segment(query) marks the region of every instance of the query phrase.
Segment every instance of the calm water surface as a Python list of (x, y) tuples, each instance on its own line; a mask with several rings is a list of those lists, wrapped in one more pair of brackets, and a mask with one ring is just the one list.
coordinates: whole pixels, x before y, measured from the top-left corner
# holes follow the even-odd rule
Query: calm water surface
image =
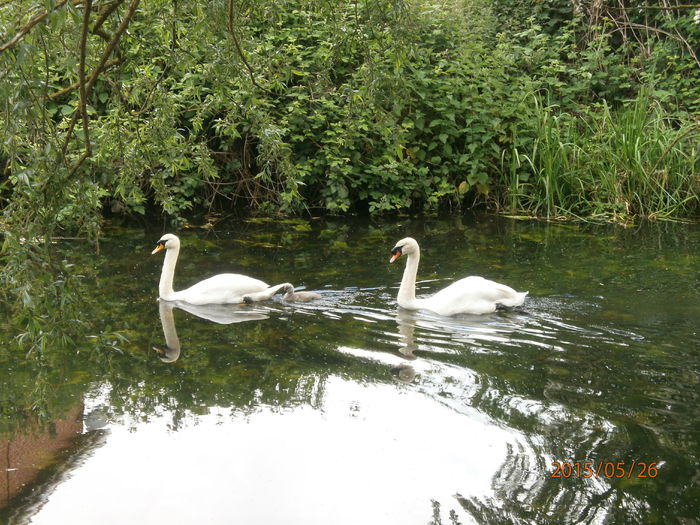
[[(176, 273), (176, 290), (220, 271), (246, 273), (272, 284), (286, 281), (323, 295), (314, 303), (290, 305), (278, 300), (251, 306), (205, 307), (159, 304), (156, 295), (163, 254), (149, 255), (162, 230), (108, 228), (97, 255), (93, 247), (67, 240), (53, 246), (64, 273), (37, 276), (61, 283), (53, 300), (63, 319), (17, 313), (8, 304), (0, 332), (0, 442), (2, 461), (0, 524), (144, 524), (241, 523), (249, 524), (700, 523), (700, 229), (698, 225), (646, 224), (636, 228), (550, 224), (479, 216), (470, 218), (401, 220), (380, 223), (344, 220), (243, 221), (209, 230), (192, 228), (179, 231), (183, 245)], [(446, 318), (423, 312), (397, 311), (395, 300), (405, 261), (388, 264), (390, 247), (409, 234), (421, 242), (418, 294), (429, 294), (468, 274), (482, 275), (531, 293), (522, 308), (487, 315)], [(28, 324), (53, 336), (71, 327), (64, 346), (57, 342), (28, 354), (16, 344)]]

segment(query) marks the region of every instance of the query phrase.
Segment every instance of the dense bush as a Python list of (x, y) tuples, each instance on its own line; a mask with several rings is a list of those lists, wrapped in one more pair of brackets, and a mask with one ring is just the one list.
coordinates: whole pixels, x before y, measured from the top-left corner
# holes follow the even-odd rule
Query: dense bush
[[(0, 9), (3, 111), (0, 115), (0, 188), (8, 221), (26, 231), (50, 234), (58, 227), (97, 233), (102, 213), (164, 212), (175, 218), (194, 212), (248, 208), (268, 213), (316, 209), (335, 213), (456, 208), (479, 201), (515, 212), (588, 215), (687, 215), (697, 212), (697, 158), (698, 60), (694, 53), (699, 34), (691, 9), (649, 9), (639, 2), (621, 10), (619, 3), (524, 0), (519, 2), (413, 1), (314, 2), (307, 0), (185, 2), (121, 0), (87, 9), (93, 2), (43, 4), (25, 0), (17, 10)], [(627, 197), (600, 188), (629, 187), (633, 177), (659, 190), (633, 188)], [(618, 118), (633, 121), (638, 142), (619, 132)], [(639, 177), (622, 158), (635, 159)]]
[(635, 96), (643, 89), (663, 100), (666, 110), (673, 112), (696, 113), (700, 107), (700, 62), (697, 53), (700, 36), (700, 9), (690, 3), (656, 5), (642, 0), (628, 0), (624, 2), (575, 0), (564, 2), (557, 0), (522, 0), (515, 2), (493, 2), (501, 29), (507, 37), (518, 60), (518, 69), (530, 75), (553, 93), (557, 103), (567, 110), (587, 108), (594, 103), (604, 101), (613, 107)]
[(683, 6), (676, 9), (651, 7), (645, 2), (612, 3), (608, 2), (573, 2), (571, 10), (560, 10), (561, 2), (548, 0), (527, 11), (528, 2), (498, 7), (510, 15), (509, 47), (517, 70), (527, 72), (536, 86), (537, 94), (532, 98), (537, 118), (518, 126), (521, 133), (531, 133), (532, 141), (524, 140), (504, 152), (503, 181), (508, 190), (501, 195), (501, 203), (512, 212), (548, 216), (629, 220), (634, 217), (672, 218), (697, 216), (700, 209), (700, 168), (698, 140), (700, 125), (697, 119), (700, 97), (700, 63), (695, 53), (700, 32), (696, 11)]

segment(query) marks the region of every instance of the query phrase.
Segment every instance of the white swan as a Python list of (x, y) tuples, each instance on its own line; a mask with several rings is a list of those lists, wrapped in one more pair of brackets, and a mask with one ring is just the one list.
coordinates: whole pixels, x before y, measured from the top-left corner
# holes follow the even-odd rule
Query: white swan
[(177, 292), (173, 290), (173, 281), (175, 268), (180, 248), (180, 241), (178, 237), (172, 234), (166, 234), (161, 237), (152, 253), (153, 254), (166, 249), (159, 285), (159, 299), (167, 301), (179, 301), (193, 305), (218, 304), (234, 304), (255, 302), (269, 299), (279, 291), (293, 292), (294, 288), (290, 283), (284, 283), (271, 287), (264, 282), (244, 275), (227, 273), (216, 275), (201, 281), (186, 289)]
[(495, 311), (498, 305), (512, 307), (521, 306), (528, 292), (517, 292), (508, 286), (475, 276), (467, 277), (455, 282), (428, 298), (420, 299), (415, 297), (415, 289), (416, 277), (420, 256), (419, 244), (412, 238), (408, 237), (399, 241), (391, 251), (392, 255), (389, 263), (392, 263), (402, 255), (407, 255), (407, 261), (397, 298), (400, 307), (411, 310), (428, 310), (444, 316), (448, 316), (462, 313), (471, 314), (483, 314)]

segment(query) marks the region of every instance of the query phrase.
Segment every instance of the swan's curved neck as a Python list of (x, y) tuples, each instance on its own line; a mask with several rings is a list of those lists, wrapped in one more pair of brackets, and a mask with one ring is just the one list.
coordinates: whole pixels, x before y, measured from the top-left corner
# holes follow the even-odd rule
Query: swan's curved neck
[(416, 299), (415, 294), (415, 288), (417, 271), (420, 258), (420, 251), (416, 249), (416, 251), (407, 255), (407, 260), (397, 298), (398, 305), (405, 308), (409, 308), (414, 304)]
[(172, 300), (174, 294), (173, 285), (174, 273), (177, 260), (179, 253), (179, 247), (167, 249), (164, 260), (159, 285), (159, 298), (166, 300)]

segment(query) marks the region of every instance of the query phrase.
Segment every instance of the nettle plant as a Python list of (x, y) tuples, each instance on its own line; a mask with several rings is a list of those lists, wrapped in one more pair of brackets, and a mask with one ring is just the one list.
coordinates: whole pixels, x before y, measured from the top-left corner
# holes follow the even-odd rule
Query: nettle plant
[(400, 209), (434, 209), (445, 202), (457, 207), (466, 194), (487, 196), (498, 174), (502, 146), (513, 138), (512, 128), (526, 101), (527, 78), (514, 82), (503, 47), (491, 41), (484, 28), (488, 10), (462, 6), (436, 8), (420, 4), (397, 8), (386, 5), (384, 10), (356, 10), (351, 6), (333, 11), (333, 15), (313, 9), (290, 11), (279, 17), (274, 28), (259, 29), (260, 41), (248, 58), (253, 65), (267, 57), (267, 79), (275, 78), (271, 86), (284, 88), (275, 99), (268, 97), (265, 111), (275, 119), (285, 148), (294, 189), (309, 205), (334, 212), (361, 211), (378, 212)]

